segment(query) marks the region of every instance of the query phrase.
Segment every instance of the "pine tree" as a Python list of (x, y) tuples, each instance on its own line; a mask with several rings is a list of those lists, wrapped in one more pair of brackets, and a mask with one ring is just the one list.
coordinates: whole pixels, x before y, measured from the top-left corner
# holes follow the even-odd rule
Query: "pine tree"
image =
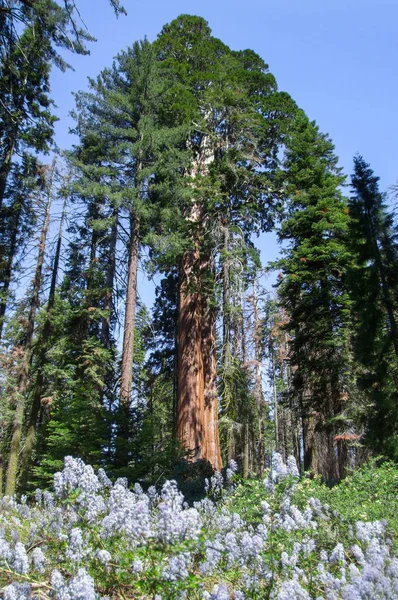
[(32, 386), (32, 395), (29, 416), (26, 420), (26, 430), (23, 448), (21, 455), (21, 464), (19, 482), (20, 489), (26, 490), (30, 473), (30, 468), (34, 458), (35, 445), (41, 410), (46, 402), (50, 396), (46, 395), (48, 383), (46, 379), (47, 354), (51, 346), (53, 334), (53, 312), (56, 299), (57, 280), (59, 273), (63, 235), (68, 199), (68, 180), (65, 187), (62, 191), (63, 199), (63, 204), (52, 268), (50, 288), (47, 304), (44, 310), (45, 314), (42, 329), (37, 335), (31, 369), (35, 371), (35, 380)]
[(14, 155), (31, 148), (39, 152), (47, 152), (53, 136), (53, 126), (56, 119), (51, 113), (51, 106), (52, 102), (49, 96), (49, 80), (50, 66), (46, 52), (46, 35), (37, 21), (28, 26), (10, 48), (9, 53), (2, 64), (0, 82), (0, 97), (3, 108), (3, 117), (0, 135), (0, 209), (3, 204), (7, 182)]
[[(2, 0), (0, 11), (0, 98), (3, 109), (0, 133), (0, 210), (2, 205), (13, 158), (15, 154), (21, 154), (22, 150), (29, 148), (39, 152), (47, 152), (52, 142), (55, 117), (51, 113), (51, 100), (49, 96), (49, 75), (53, 63), (62, 70), (70, 67), (58, 50), (66, 49), (79, 54), (87, 54), (86, 42), (94, 40), (81, 21), (80, 14), (75, 2), (68, 0), (60, 4), (52, 0), (18, 1)], [(117, 15), (126, 12), (117, 0), (109, 0)]]
[(283, 251), (285, 257), (277, 263), (283, 274), (279, 287), (280, 302), (289, 319), (286, 328), (292, 337), (290, 344), (291, 384), (295, 401), (301, 408), (304, 451), (304, 468), (320, 474), (327, 480), (338, 478), (341, 474), (336, 456), (336, 417), (341, 414), (349, 377), (349, 333), (350, 302), (344, 280), (351, 259), (345, 241), (348, 225), (348, 207), (339, 189), (344, 180), (338, 168), (332, 145), (327, 136), (321, 135), (315, 125), (302, 113), (297, 116), (292, 133), (286, 141), (287, 150), (280, 176), (288, 199), (279, 237), (288, 244)]
[(353, 257), (353, 264), (349, 274), (349, 284), (353, 301), (354, 343), (355, 358), (358, 362), (358, 384), (366, 399), (373, 404), (372, 414), (363, 411), (362, 418), (368, 430), (368, 442), (376, 449), (395, 457), (397, 453), (397, 437), (396, 430), (398, 419), (396, 408), (395, 395), (398, 383), (398, 375), (396, 366), (398, 346), (398, 335), (396, 313), (398, 298), (398, 249), (392, 213), (388, 211), (383, 194), (379, 192), (378, 179), (362, 157), (358, 156), (354, 158), (354, 172), (351, 178), (352, 192), (349, 203), (350, 219), (349, 244)]
[(22, 355), (17, 376), (15, 397), (14, 401), (15, 405), (12, 423), (12, 430), (8, 460), (5, 490), (5, 495), (13, 495), (16, 488), (18, 468), (18, 462), (21, 445), (24, 417), (29, 380), (30, 363), (32, 356), (34, 331), (40, 300), (40, 293), (42, 284), (45, 250), (50, 219), (50, 213), (53, 196), (53, 187), (55, 172), (55, 160), (49, 172), (44, 205), (44, 211), (43, 222), (39, 242), (35, 271), (32, 283), (30, 298), (28, 304), (29, 308), (24, 335), (21, 344)]
[(36, 159), (28, 154), (23, 154), (21, 164), (16, 164), (12, 169), (10, 181), (6, 196), (6, 202), (2, 207), (0, 223), (0, 281), (2, 285), (0, 296), (0, 340), (2, 337), (5, 321), (6, 310), (12, 295), (10, 289), (13, 278), (17, 278), (18, 268), (34, 231), (36, 220), (36, 214), (34, 208), (34, 199), (37, 192), (43, 184), (43, 175), (42, 170)]

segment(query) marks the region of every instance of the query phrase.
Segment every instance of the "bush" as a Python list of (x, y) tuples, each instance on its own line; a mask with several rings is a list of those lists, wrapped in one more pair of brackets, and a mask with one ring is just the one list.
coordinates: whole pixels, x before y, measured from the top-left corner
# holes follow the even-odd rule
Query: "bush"
[[(321, 600), (393, 599), (398, 597), (398, 558), (392, 553), (386, 521), (351, 521), (317, 498), (307, 496), (308, 480), (299, 480), (292, 460), (286, 466), (276, 454), (273, 469), (264, 482), (235, 483), (236, 490), (221, 489), (221, 474), (216, 474), (206, 481), (206, 488), (217, 502), (207, 497), (189, 507), (174, 481), (167, 481), (159, 491), (150, 487), (146, 493), (137, 485), (130, 491), (124, 478), (112, 483), (101, 469), (97, 474), (80, 460), (67, 457), (63, 471), (54, 475), (54, 493), (37, 491), (35, 503), (30, 506), (25, 499), (4, 498), (0, 504), (0, 575), (1, 597), (5, 600), (25, 599), (96, 600), (107, 598), (129, 600), (245, 600), (264, 598), (279, 600)], [(309, 485), (321, 490), (317, 481)]]

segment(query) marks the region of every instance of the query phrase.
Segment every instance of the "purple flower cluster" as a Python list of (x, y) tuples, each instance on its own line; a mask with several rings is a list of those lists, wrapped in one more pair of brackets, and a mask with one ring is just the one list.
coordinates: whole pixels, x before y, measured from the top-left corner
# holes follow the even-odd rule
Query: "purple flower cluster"
[[(229, 509), (228, 499), (222, 493), (223, 477), (217, 473), (208, 483), (208, 490), (213, 497), (221, 494), (223, 500), (216, 503), (208, 498), (189, 507), (174, 481), (167, 481), (159, 491), (152, 487), (146, 493), (137, 483), (131, 491), (123, 478), (112, 484), (103, 471), (96, 473), (79, 459), (65, 458), (65, 468), (54, 478), (54, 493), (36, 491), (36, 504), (18, 503), (13, 497), (0, 500), (0, 599), (5, 600), (22, 600), (39, 597), (35, 590), (44, 589), (42, 596), (62, 600), (104, 600), (119, 589), (126, 589), (125, 598), (139, 597), (148, 600), (241, 600), (265, 597), (275, 600), (392, 600), (398, 597), (398, 557), (393, 554), (386, 533), (387, 523), (379, 521), (351, 523), (349, 536), (342, 538), (337, 517), (317, 499), (311, 498), (303, 510), (294, 505), (293, 494), (299, 472), (292, 456), (285, 464), (279, 454), (274, 454), (270, 475), (264, 483), (268, 496), (261, 503), (262, 520), (253, 525)], [(236, 467), (232, 464), (227, 478), (231, 479)]]

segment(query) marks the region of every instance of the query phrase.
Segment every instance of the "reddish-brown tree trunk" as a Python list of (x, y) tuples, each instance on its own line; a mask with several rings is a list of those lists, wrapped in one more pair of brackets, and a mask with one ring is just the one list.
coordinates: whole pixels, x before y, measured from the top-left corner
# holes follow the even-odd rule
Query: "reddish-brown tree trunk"
[(218, 397), (216, 381), (216, 344), (215, 321), (215, 311), (206, 301), (202, 304), (201, 331), (201, 348), (203, 360), (204, 382), (204, 443), (203, 458), (207, 459), (212, 465), (215, 470), (221, 470), (222, 464), (219, 436), (218, 419)]
[(179, 309), (177, 330), (178, 342), (178, 391), (177, 414), (177, 436), (184, 447), (190, 460), (204, 459), (209, 461), (215, 470), (220, 470), (222, 466), (218, 430), (218, 402), (216, 386), (215, 328), (214, 313), (207, 301), (207, 296), (201, 288), (201, 279), (204, 263), (200, 266), (199, 250), (185, 252), (180, 264), (180, 280)]
[(178, 387), (177, 410), (177, 436), (186, 450), (189, 458), (194, 460), (202, 458), (203, 446), (204, 379), (203, 374), (203, 360), (201, 346), (200, 306), (200, 296), (198, 288), (198, 277), (195, 271), (197, 264), (197, 257), (193, 251), (187, 251), (181, 260), (179, 274), (180, 279), (178, 321), (177, 326), (178, 344)]

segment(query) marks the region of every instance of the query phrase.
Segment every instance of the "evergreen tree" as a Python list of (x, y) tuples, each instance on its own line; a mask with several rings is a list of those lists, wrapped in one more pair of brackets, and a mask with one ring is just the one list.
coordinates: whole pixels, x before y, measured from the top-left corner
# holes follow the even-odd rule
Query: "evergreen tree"
[(53, 136), (53, 125), (56, 119), (51, 113), (51, 101), (49, 97), (49, 81), (50, 65), (46, 52), (46, 34), (41, 27), (40, 23), (35, 22), (26, 28), (12, 46), (9, 53), (1, 66), (0, 89), (0, 95), (1, 103), (4, 108), (0, 131), (0, 210), (3, 203), (8, 179), (14, 155), (32, 148), (37, 152), (47, 152)]
[(250, 234), (269, 226), (270, 214), (267, 208), (272, 199), (272, 172), (278, 160), (278, 147), (296, 108), (287, 95), (278, 93), (275, 81), (262, 60), (251, 51), (234, 53), (212, 36), (207, 24), (203, 19), (183, 15), (164, 28), (155, 44), (164, 68), (174, 73), (174, 82), (164, 100), (164, 110), (173, 115), (174, 121), (187, 128), (185, 146), (190, 150), (190, 162), (182, 171), (186, 188), (179, 195), (179, 212), (183, 218), (183, 237), (187, 246), (179, 253), (178, 388), (178, 407), (177, 434), (193, 458), (207, 458), (217, 470), (221, 465), (218, 439), (216, 373), (214, 247), (213, 224), (224, 217), (229, 222), (238, 224)]
[[(2, 0), (0, 6), (0, 100), (3, 108), (0, 132), (0, 209), (2, 205), (13, 158), (27, 148), (40, 152), (47, 152), (53, 136), (53, 124), (56, 119), (51, 113), (51, 101), (49, 97), (49, 74), (53, 63), (64, 71), (69, 66), (58, 50), (66, 49), (81, 54), (87, 54), (86, 42), (95, 40), (80, 22), (80, 13), (74, 1), (68, 0), (60, 4), (52, 0), (18, 1)], [(117, 0), (110, 0), (116, 14), (126, 12)]]
[(21, 164), (16, 164), (12, 169), (10, 181), (6, 196), (6, 202), (2, 207), (0, 223), (0, 281), (2, 285), (0, 295), (0, 340), (4, 329), (6, 311), (10, 300), (12, 279), (17, 279), (18, 269), (34, 232), (36, 220), (36, 213), (34, 209), (34, 199), (37, 192), (43, 184), (43, 170), (36, 160), (28, 154), (23, 154)]
[(368, 442), (376, 449), (392, 456), (397, 457), (397, 431), (398, 416), (396, 408), (395, 396), (398, 383), (397, 361), (398, 351), (398, 335), (396, 313), (398, 298), (398, 247), (392, 213), (388, 211), (383, 194), (379, 192), (378, 178), (360, 155), (354, 158), (354, 172), (351, 178), (352, 193), (349, 201), (350, 219), (349, 239), (353, 260), (349, 281), (353, 302), (354, 344), (355, 356), (358, 362), (358, 385), (365, 394), (365, 399), (373, 405), (373, 412), (362, 414), (362, 418), (368, 429)]
[(55, 172), (55, 159), (46, 181), (43, 222), (38, 245), (37, 260), (28, 303), (28, 312), (25, 322), (24, 332), (20, 342), (21, 358), (16, 379), (15, 392), (11, 398), (14, 408), (12, 420), (12, 428), (8, 458), (5, 491), (5, 495), (13, 495), (16, 488), (19, 457), (21, 446), (22, 434), (29, 382), (30, 365), (32, 357), (35, 324), (40, 302), (40, 294), (42, 285), (45, 251), (50, 220), (50, 213), (53, 196), (53, 187)]
[(277, 263), (284, 276), (279, 284), (279, 297), (281, 305), (286, 311), (289, 320), (286, 327), (292, 337), (290, 345), (291, 382), (295, 403), (300, 406), (303, 431), (304, 468), (320, 474), (328, 481), (343, 475), (338, 461), (335, 437), (337, 433), (336, 417), (342, 413), (350, 375), (349, 334), (350, 301), (344, 281), (350, 261), (350, 255), (345, 242), (348, 225), (348, 211), (346, 202), (339, 189), (345, 180), (337, 166), (337, 159), (333, 152), (333, 146), (327, 136), (322, 135), (303, 113), (298, 115), (291, 134), (286, 141), (287, 149), (280, 178), (284, 183), (287, 203), (279, 237), (288, 244), (283, 251), (285, 256)]

